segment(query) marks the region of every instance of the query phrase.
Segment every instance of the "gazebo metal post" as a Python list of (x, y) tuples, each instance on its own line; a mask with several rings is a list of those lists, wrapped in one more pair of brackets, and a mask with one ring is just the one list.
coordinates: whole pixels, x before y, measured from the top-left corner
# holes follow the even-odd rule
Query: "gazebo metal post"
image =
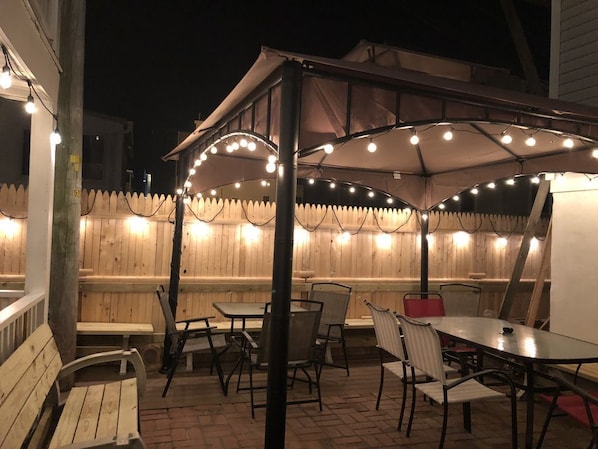
[(429, 226), (428, 219), (424, 219), (424, 213), (428, 215), (426, 210), (420, 215), (421, 219), (420, 222), (421, 230), (421, 234), (420, 238), (421, 242), (420, 271), (420, 292), (428, 292), (428, 280), (429, 276), (428, 271), (429, 264), (428, 255), (428, 238)]
[(300, 113), (301, 85), (301, 66), (296, 62), (284, 62), (282, 69), (281, 105), (280, 112), (280, 132), (276, 196), (276, 213), (274, 245), (272, 286), (271, 327), (270, 331), (274, 337), (269, 339), (270, 362), (268, 368), (267, 398), (264, 448), (269, 449), (283, 449), (285, 445), (285, 435), (287, 388), (287, 368), (290, 301), (292, 289), (293, 237), (297, 174), (297, 159)]
[[(178, 290), (180, 278), (180, 265), (182, 250), (182, 232), (184, 217), (184, 195), (180, 194), (176, 196), (175, 208), (175, 225), (173, 237), (173, 245), (171, 259), (169, 291), (169, 303), (174, 316), (176, 317), (176, 313), (178, 298)], [(172, 361), (170, 353), (170, 339), (167, 332), (165, 332), (163, 356), (162, 359), (162, 366), (159, 372), (166, 373)]]

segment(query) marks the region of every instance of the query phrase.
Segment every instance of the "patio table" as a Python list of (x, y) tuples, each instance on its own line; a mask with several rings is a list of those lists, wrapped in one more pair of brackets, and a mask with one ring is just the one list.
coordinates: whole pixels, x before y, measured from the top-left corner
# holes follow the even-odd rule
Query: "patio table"
[(502, 358), (510, 358), (521, 364), (525, 368), (526, 378), (526, 422), (525, 445), (526, 449), (531, 449), (533, 445), (534, 393), (537, 372), (534, 368), (535, 364), (547, 365), (598, 362), (598, 344), (585, 341), (563, 335), (512, 323), (504, 320), (482, 317), (444, 316), (446, 317), (427, 317), (418, 319), (431, 324), (440, 333), (459, 341), (475, 347), (486, 353), (497, 355)]

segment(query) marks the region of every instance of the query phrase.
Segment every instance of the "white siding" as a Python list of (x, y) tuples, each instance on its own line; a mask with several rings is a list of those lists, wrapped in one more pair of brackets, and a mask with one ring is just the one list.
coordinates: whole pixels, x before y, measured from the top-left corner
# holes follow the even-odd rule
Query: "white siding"
[(598, 1), (592, 0), (562, 0), (560, 11), (560, 35), (559, 42), (560, 46), (558, 66), (558, 97), (563, 100), (582, 103), (598, 107)]

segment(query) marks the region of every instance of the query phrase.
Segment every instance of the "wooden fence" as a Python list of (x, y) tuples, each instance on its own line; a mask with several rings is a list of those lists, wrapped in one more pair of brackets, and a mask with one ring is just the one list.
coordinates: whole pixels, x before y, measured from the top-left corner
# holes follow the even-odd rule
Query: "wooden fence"
[[(163, 320), (154, 292), (158, 284), (168, 285), (172, 252), (175, 202), (173, 197), (84, 191), (81, 198), (80, 255), (80, 290), (79, 321), (150, 322), (157, 329), (164, 329)], [(348, 318), (358, 318), (368, 313), (362, 302), (363, 297), (402, 312), (401, 298), (404, 292), (418, 291), (420, 270), (419, 215), (406, 210), (298, 205), (296, 211), (293, 290), (296, 296), (305, 294), (312, 282), (335, 281), (353, 285), (354, 293), (348, 314)], [(178, 317), (214, 315), (213, 301), (268, 301), (270, 297), (273, 249), (275, 205), (242, 201), (193, 199), (185, 208)], [(518, 252), (527, 217), (433, 212), (429, 214), (429, 268), (430, 290), (445, 282), (470, 282), (482, 286), (482, 308), (497, 312)], [(0, 191), (0, 262), (0, 289), (22, 289), (25, 265), (27, 190), (22, 187), (2, 185)], [(540, 225), (538, 249), (529, 255), (512, 315), (524, 316), (541, 258), (542, 239), (548, 223)], [(540, 314), (548, 314), (545, 301)], [(499, 244), (499, 235), (506, 239)]]

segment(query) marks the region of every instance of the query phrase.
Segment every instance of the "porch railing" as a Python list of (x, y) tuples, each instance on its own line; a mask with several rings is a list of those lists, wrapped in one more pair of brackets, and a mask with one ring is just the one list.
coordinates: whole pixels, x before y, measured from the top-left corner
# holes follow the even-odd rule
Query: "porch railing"
[[(4, 362), (25, 340), (38, 327), (45, 321), (46, 315), (46, 311), (45, 304), (47, 295), (44, 291), (23, 296), (17, 299), (13, 302), (0, 310), (0, 364)], [(15, 298), (8, 295), (7, 290), (2, 290), (1, 294), (3, 298)], [(17, 295), (16, 291), (12, 291), (11, 294)], [(20, 291), (21, 295), (25, 292)]]

